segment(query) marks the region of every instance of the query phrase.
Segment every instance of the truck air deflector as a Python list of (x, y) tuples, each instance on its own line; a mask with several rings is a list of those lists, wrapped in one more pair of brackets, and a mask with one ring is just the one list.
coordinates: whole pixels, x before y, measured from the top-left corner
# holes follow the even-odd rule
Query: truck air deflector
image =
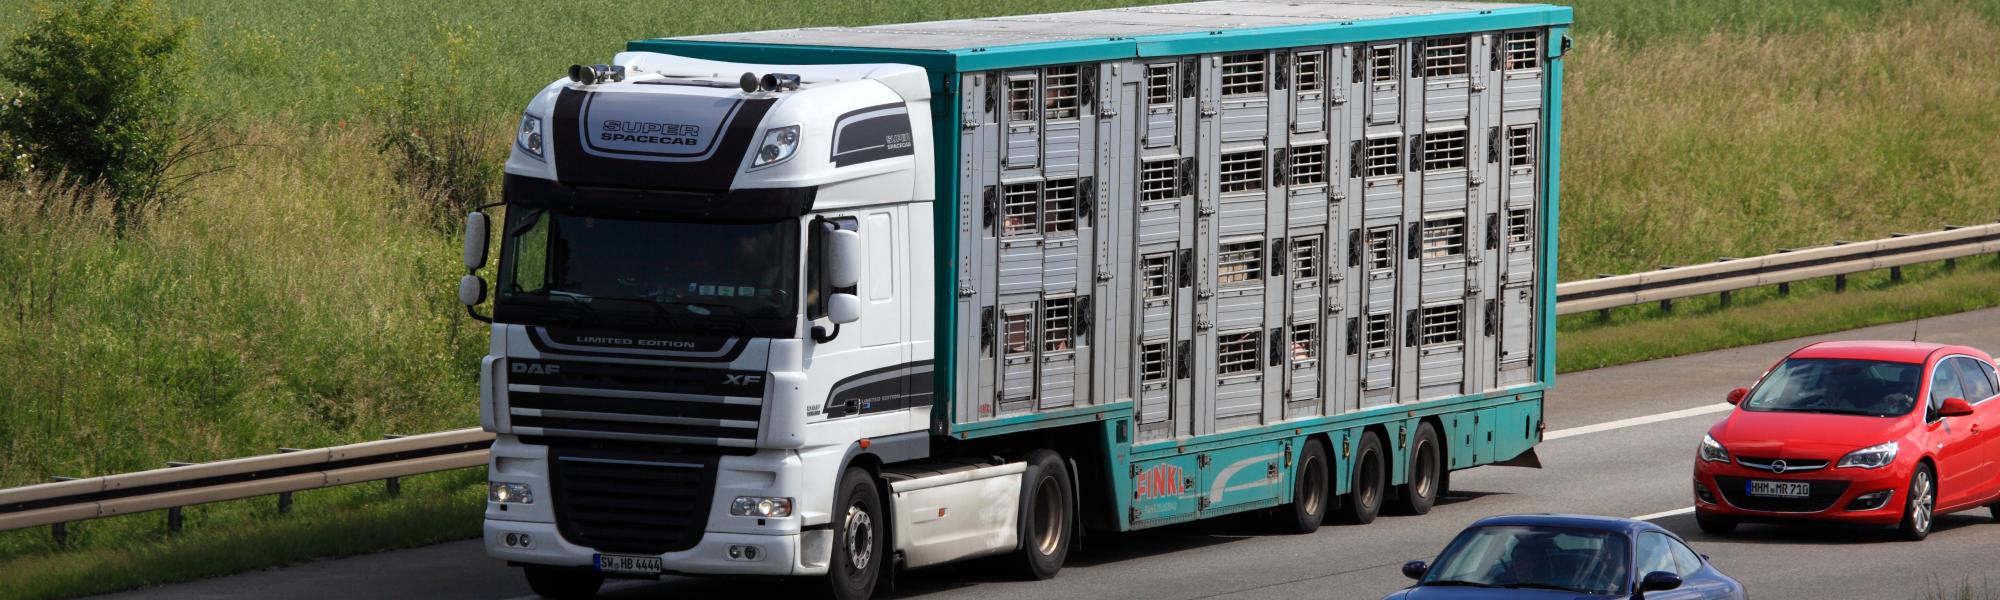
[(564, 185), (662, 189), (714, 192), (730, 189), (750, 145), (760, 133), (755, 129), (776, 100), (771, 98), (721, 98), (626, 92), (603, 92), (563, 89), (557, 99), (551, 121), (559, 181)]

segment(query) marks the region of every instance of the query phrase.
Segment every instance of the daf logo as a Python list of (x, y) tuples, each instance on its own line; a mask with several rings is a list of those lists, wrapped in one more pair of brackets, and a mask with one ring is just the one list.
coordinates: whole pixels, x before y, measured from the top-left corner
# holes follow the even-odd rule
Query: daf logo
[(1787, 463), (1783, 459), (1775, 460), (1770, 464), (1770, 470), (1774, 473), (1781, 474), (1787, 471), (1788, 467)]
[(559, 374), (561, 366), (553, 364), (548, 364), (516, 362), (510, 364), (510, 369), (511, 373), (550, 375), (555, 375)]
[(761, 383), (763, 377), (759, 375), (731, 374), (725, 374), (724, 385), (749, 385)]

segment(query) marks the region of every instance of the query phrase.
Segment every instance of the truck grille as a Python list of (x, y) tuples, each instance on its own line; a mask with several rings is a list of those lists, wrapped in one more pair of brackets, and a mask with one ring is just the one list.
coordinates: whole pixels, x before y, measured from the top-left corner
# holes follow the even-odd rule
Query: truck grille
[(1778, 498), (1750, 496), (1747, 489), (1748, 478), (1724, 476), (1717, 475), (1715, 480), (1726, 500), (1732, 505), (1741, 509), (1772, 512), (1807, 513), (1825, 511), (1838, 501), (1851, 482), (1841, 480), (1820, 480), (1810, 481), (1811, 487), (1809, 496), (1805, 498)]
[(534, 436), (551, 436), (749, 448), (755, 445), (762, 411), (763, 373), (574, 361), (518, 361), (509, 378), (508, 410), (515, 433)]
[(643, 458), (597, 452), (582, 454), (552, 448), (550, 466), (555, 518), (560, 534), (570, 542), (603, 551), (642, 554), (661, 554), (692, 548), (703, 536), (713, 498), (717, 455), (651, 455)]

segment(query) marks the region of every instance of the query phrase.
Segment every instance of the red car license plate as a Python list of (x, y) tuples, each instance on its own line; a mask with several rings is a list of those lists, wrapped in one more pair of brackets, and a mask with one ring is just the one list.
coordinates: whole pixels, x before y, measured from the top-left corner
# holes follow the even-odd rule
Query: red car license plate
[(1767, 497), (1802, 498), (1810, 496), (1810, 482), (1757, 481), (1749, 481), (1747, 493), (1752, 496)]

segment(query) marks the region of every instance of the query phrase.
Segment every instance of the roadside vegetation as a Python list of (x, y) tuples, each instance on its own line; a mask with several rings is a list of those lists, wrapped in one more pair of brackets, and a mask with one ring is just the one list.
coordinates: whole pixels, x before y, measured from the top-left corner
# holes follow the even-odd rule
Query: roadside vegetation
[[(634, 14), (607, 0), (565, 4), (559, 12), (524, 0), (475, 3), (441, 11), (424, 4), (337, 0), (313, 5), (183, 0), (155, 8), (167, 24), (186, 23), (180, 118), (214, 123), (218, 150), (188, 161), (186, 173), (227, 166), (128, 225), (93, 191), (41, 176), (0, 169), (0, 486), (156, 468), (168, 461), (204, 461), (474, 425), (477, 363), (487, 340), (450, 296), (459, 268), (455, 215), (496, 191), (494, 177), (521, 102), (573, 63), (604, 61), (630, 38), (784, 27), (847, 25), (1085, 9), (1140, 3), (1128, 0), (1004, 0), (980, 3), (727, 0)], [(2000, 157), (1988, 148), (2000, 135), (2000, 54), (1985, 51), (2000, 34), (2000, 2), (1813, 0), (1581, 0), (1567, 72), (1560, 277), (1568, 280), (2000, 218)], [(74, 524), (69, 548), (56, 549), (45, 529), (0, 533), (0, 598), (75, 595), (477, 534), (482, 473), (471, 470), (407, 481), (401, 498), (385, 499), (378, 484), (302, 493), (292, 514), (277, 515), (269, 498), (188, 510), (188, 531), (170, 537), (159, 512)], [(1947, 273), (1936, 265), (1906, 269), (1910, 280), (1890, 286), (1885, 274), (1855, 277), (1844, 295), (1822, 282), (1796, 284), (1788, 300), (1768, 290), (1740, 293), (1727, 311), (1705, 298), (1678, 302), (1672, 316), (1644, 307), (1562, 319), (1558, 368), (1569, 371), (2000, 304), (2000, 267), (1978, 257)], [(71, 3), (0, 3), (0, 39), (15, 40), (41, 11)], [(0, 80), (0, 100), (22, 91)]]

